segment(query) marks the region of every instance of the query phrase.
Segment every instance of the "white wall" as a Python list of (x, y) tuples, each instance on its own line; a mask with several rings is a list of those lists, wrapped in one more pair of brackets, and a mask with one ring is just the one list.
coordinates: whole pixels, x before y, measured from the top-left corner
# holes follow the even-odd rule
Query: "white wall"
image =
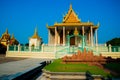
[(30, 48), (33, 44), (36, 49), (39, 48), (40, 44), (40, 40), (38, 39), (34, 39), (32, 37), (29, 41), (29, 46)]

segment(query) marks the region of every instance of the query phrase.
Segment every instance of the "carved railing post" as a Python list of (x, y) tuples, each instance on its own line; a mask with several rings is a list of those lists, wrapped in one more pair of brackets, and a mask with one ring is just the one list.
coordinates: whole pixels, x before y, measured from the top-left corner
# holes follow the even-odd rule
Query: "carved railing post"
[(109, 44), (109, 52), (111, 52), (111, 44)]
[(7, 46), (7, 51), (9, 51), (9, 43)]

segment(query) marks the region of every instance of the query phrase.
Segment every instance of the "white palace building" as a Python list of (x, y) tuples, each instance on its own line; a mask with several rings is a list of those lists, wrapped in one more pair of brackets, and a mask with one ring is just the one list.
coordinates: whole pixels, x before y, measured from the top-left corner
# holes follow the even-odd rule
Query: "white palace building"
[(37, 29), (36, 29), (34, 34), (29, 40), (29, 46), (20, 46), (22, 45), (15, 46), (11, 46), (7, 45), (7, 48), (6, 57), (24, 57), (41, 58), (52, 58), (50, 59), (60, 58), (66, 55), (71, 55), (75, 53), (79, 50), (83, 51), (83, 50), (85, 47), (87, 51), (90, 50), (96, 55), (102, 54), (104, 56), (110, 56), (114, 58), (120, 58), (120, 47), (114, 48), (110, 45), (109, 46), (103, 45), (99, 45), (98, 42), (98, 36), (97, 32), (100, 25), (99, 24), (99, 23), (96, 25), (93, 23), (89, 21), (85, 22), (83, 22), (79, 19), (77, 14), (75, 12), (72, 7), (72, 5), (71, 4), (67, 13), (64, 17), (61, 23), (57, 23), (57, 22), (53, 25), (52, 26), (46, 25), (46, 26), (48, 30), (48, 44), (43, 44), (41, 45), (42, 40), (38, 35)]

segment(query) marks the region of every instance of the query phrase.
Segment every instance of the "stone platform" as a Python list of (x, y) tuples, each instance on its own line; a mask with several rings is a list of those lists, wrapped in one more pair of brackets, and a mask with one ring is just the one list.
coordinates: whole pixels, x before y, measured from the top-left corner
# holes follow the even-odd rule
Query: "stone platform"
[(55, 59), (55, 54), (52, 52), (38, 52), (40, 51), (36, 52), (23, 51), (17, 52), (19, 51), (7, 51), (6, 53), (6, 57), (17, 57), (30, 58), (38, 58), (51, 59)]
[(35, 58), (37, 59), (33, 58), (29, 58), (31, 59), (27, 59), (18, 61), (9, 62), (1, 64), (0, 65), (0, 80), (10, 79), (15, 76), (19, 75), (33, 69), (41, 65), (40, 63), (47, 60), (48, 59), (41, 59)]

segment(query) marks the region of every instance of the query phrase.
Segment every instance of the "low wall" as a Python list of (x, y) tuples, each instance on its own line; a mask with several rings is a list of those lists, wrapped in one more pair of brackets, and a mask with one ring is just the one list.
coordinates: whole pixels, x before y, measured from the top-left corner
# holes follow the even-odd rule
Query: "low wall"
[(6, 53), (6, 57), (19, 57), (32, 58), (44, 58), (51, 59), (55, 59), (55, 54), (51, 52), (52, 53), (48, 52), (31, 52), (19, 51), (21, 52), (15, 51), (7, 51)]
[[(66, 55), (69, 56), (73, 55), (71, 54), (67, 54), (61, 53), (57, 54), (59, 53), (55, 54), (54, 52), (36, 52), (22, 51), (18, 52), (20, 51), (7, 51), (6, 53), (6, 57), (19, 57), (32, 58), (46, 58), (51, 59), (60, 58)], [(116, 58), (120, 58), (120, 52), (101, 52), (102, 56)]]
[(102, 56), (115, 58), (120, 58), (120, 52), (101, 52)]

